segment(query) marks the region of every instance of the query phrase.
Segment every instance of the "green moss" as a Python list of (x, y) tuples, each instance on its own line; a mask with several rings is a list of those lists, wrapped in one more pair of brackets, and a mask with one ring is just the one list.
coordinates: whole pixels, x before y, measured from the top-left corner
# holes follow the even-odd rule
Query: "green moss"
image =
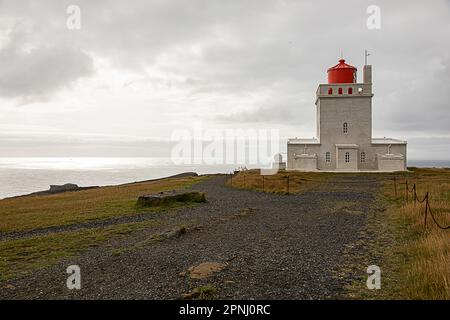
[(198, 294), (198, 298), (201, 299), (205, 299), (212, 298), (212, 297), (216, 291), (216, 289), (213, 285), (209, 284), (208, 284), (201, 286), (197, 287), (192, 291), (197, 294)]
[[(161, 222), (152, 220), (136, 223), (129, 223), (103, 228), (97, 228), (80, 231), (62, 232), (49, 235), (16, 240), (9, 240), (0, 242), (0, 250), (1, 254), (0, 263), (0, 279), (2, 280), (26, 274), (32, 270), (49, 266), (55, 264), (62, 258), (66, 258), (71, 257), (89, 248), (97, 246), (110, 239), (127, 235), (135, 231), (159, 225)], [(114, 253), (119, 254), (119, 252)]]

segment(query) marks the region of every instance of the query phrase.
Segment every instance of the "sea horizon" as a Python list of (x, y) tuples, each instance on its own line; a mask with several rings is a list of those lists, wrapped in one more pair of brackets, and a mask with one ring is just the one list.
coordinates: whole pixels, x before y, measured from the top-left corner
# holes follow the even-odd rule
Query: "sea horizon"
[[(212, 165), (196, 164), (176, 165), (169, 157), (0, 157), (0, 199), (27, 194), (48, 189), (50, 185), (70, 183), (74, 183), (81, 187), (92, 186), (106, 186), (166, 177), (185, 172), (194, 172), (201, 174), (228, 173), (242, 165), (236, 164), (225, 165), (221, 164)], [(408, 167), (430, 167), (441, 168), (450, 167), (450, 160), (412, 160), (408, 161)]]

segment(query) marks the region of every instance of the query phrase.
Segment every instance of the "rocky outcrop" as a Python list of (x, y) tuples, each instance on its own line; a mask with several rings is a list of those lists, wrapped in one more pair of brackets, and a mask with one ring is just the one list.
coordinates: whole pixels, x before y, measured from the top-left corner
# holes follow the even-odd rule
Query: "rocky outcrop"
[[(45, 195), (49, 195), (67, 192), (71, 192), (78, 191), (87, 190), (96, 188), (100, 188), (97, 186), (79, 187), (78, 185), (70, 183), (66, 183), (68, 184), (60, 185), (50, 185), (50, 187), (48, 190), (40, 191), (25, 195), (20, 196), (16, 196), (18, 197), (33, 196)], [(16, 198), (17, 197), (12, 197), (12, 198)]]
[(50, 185), (50, 189), (48, 190), (50, 193), (54, 193), (70, 191), (74, 191), (79, 189), (80, 188), (78, 185), (70, 183), (66, 183), (68, 184), (60, 185)]

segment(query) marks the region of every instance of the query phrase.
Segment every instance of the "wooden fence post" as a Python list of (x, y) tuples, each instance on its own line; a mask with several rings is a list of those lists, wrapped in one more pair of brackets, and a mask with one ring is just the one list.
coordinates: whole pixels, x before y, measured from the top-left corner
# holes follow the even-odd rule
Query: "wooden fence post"
[(287, 177), (287, 194), (289, 194), (289, 179), (290, 179), (288, 174)]
[(394, 187), (395, 197), (397, 197), (397, 188), (396, 177), (394, 177)]
[(408, 182), (406, 179), (405, 186), (405, 190), (406, 202), (408, 202), (408, 191), (409, 193), (408, 186)]
[(427, 191), (426, 196), (425, 207), (425, 211), (424, 226), (426, 230), (427, 217), (428, 211), (429, 202), (428, 199), (429, 194)]

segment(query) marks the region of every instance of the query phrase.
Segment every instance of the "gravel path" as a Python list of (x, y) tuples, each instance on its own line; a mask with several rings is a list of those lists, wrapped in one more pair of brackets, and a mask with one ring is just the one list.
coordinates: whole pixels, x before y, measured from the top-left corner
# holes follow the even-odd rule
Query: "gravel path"
[[(214, 298), (231, 299), (312, 299), (345, 298), (344, 286), (359, 277), (356, 273), (342, 274), (342, 270), (348, 269), (350, 261), (345, 255), (353, 244), (368, 238), (364, 232), (369, 218), (381, 209), (375, 198), (382, 176), (336, 176), (334, 183), (320, 186), (320, 190), (306, 192), (300, 195), (279, 195), (234, 189), (224, 186), (224, 176), (217, 176), (196, 185), (192, 188), (206, 192), (208, 203), (179, 209), (166, 213), (167, 222), (159, 229), (151, 228), (90, 250), (75, 258), (67, 259), (54, 266), (39, 270), (24, 278), (0, 282), (0, 298), (83, 299), (177, 299), (194, 288), (206, 284), (211, 284), (215, 289)], [(195, 280), (180, 276), (180, 272), (206, 261), (226, 264), (226, 268), (203, 280)], [(145, 246), (135, 247), (137, 243), (165, 230), (174, 228), (185, 223), (188, 227), (186, 234), (151, 243)], [(82, 275), (82, 289), (69, 291), (66, 287), (66, 267), (72, 264), (80, 265)], [(129, 249), (118, 255), (112, 253), (111, 247)], [(140, 219), (149, 219), (149, 216), (141, 215)], [(361, 255), (360, 248), (356, 255)]]

